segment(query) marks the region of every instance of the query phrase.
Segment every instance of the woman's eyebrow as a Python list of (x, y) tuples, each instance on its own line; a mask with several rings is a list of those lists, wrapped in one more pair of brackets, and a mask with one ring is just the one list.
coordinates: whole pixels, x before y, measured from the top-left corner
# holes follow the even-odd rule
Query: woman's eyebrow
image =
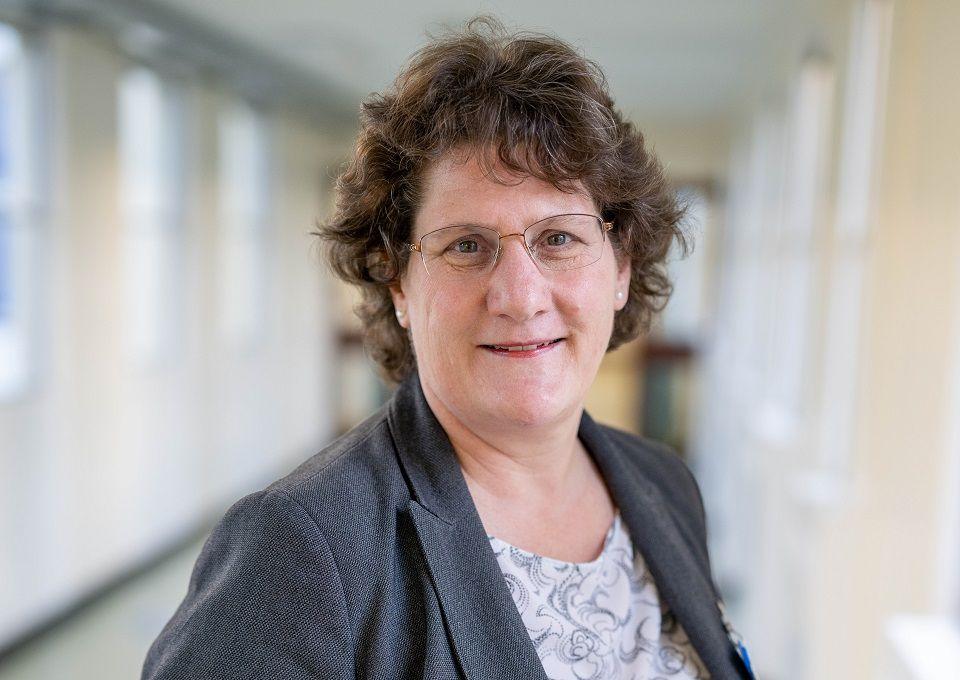
[(467, 220), (468, 221), (450, 221), (439, 223), (425, 227), (421, 233), (415, 227), (411, 232), (410, 241), (415, 243), (421, 238), (426, 235), (442, 229), (458, 227), (463, 228), (484, 228), (491, 229), (499, 233), (499, 229), (493, 225), (487, 225)]
[(481, 222), (466, 220), (460, 221), (451, 221), (440, 226), (436, 229), (453, 227), (476, 228), (485, 228), (499, 231), (496, 225), (491, 223), (485, 224)]
[[(472, 228), (477, 227), (490, 229), (502, 233), (499, 225), (492, 222), (487, 223), (480, 221), (466, 219), (464, 220), (449, 220), (439, 226), (433, 227), (423, 233), (428, 233), (442, 228), (455, 227), (459, 227)], [(587, 214), (577, 211), (551, 213), (527, 220), (520, 229), (524, 229), (543, 220), (561, 215), (578, 214)], [(599, 214), (598, 210), (595, 214)]]

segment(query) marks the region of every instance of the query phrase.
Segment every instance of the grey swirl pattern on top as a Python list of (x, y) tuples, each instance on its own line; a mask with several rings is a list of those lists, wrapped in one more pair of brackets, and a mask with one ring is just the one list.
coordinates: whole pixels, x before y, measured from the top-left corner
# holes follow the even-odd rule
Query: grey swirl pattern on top
[(659, 598), (658, 591), (641, 555), (635, 549), (618, 513), (606, 536), (601, 554), (591, 563), (570, 563), (534, 554), (511, 545), (493, 536), (488, 537), (511, 594), (547, 674), (553, 680), (705, 680), (709, 677), (683, 629)]

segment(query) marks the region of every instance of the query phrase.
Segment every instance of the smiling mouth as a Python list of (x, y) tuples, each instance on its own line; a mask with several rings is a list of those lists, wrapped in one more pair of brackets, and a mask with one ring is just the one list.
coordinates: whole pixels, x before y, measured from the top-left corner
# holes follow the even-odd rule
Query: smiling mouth
[(559, 338), (552, 340), (543, 342), (538, 344), (520, 345), (510, 345), (506, 346), (496, 345), (481, 345), (482, 347), (496, 351), (507, 352), (520, 352), (537, 350), (560, 342), (564, 340), (564, 338)]

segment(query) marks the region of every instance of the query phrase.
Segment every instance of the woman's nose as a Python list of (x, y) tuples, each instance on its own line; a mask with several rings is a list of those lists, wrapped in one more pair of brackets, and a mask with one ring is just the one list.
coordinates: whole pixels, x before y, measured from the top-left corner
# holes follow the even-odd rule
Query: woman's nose
[(520, 235), (515, 238), (504, 238), (501, 242), (501, 251), (498, 260), (489, 276), (487, 292), (487, 305), (490, 312), (499, 316), (505, 316), (517, 322), (524, 322), (548, 310), (550, 298), (549, 283), (528, 251)]

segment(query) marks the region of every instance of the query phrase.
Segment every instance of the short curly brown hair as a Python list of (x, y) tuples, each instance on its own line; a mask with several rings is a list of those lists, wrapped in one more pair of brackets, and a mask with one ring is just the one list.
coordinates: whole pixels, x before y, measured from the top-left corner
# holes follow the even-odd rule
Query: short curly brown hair
[(396, 321), (389, 287), (403, 275), (409, 259), (408, 242), (418, 206), (420, 183), (429, 164), (460, 147), (491, 150), (479, 159), (490, 167), (498, 162), (512, 173), (536, 177), (568, 192), (578, 180), (592, 196), (604, 220), (615, 224), (610, 236), (619, 258), (629, 258), (632, 268), (628, 302), (616, 315), (608, 349), (614, 349), (647, 329), (654, 314), (662, 309), (673, 290), (663, 265), (675, 239), (685, 255), (691, 246), (681, 226), (683, 208), (665, 180), (660, 162), (645, 146), (642, 134), (614, 107), (601, 69), (561, 40), (541, 34), (508, 32), (495, 20), (483, 16), (469, 21), (461, 31), (438, 37), (414, 54), (388, 92), (372, 94), (362, 105), (355, 155), (338, 177), (336, 209), (330, 220), (318, 227), (333, 271), (342, 279), (361, 288), (362, 300), (356, 311), (362, 323), (366, 349), (388, 380), (399, 382), (415, 369), (415, 357), (408, 334)]

